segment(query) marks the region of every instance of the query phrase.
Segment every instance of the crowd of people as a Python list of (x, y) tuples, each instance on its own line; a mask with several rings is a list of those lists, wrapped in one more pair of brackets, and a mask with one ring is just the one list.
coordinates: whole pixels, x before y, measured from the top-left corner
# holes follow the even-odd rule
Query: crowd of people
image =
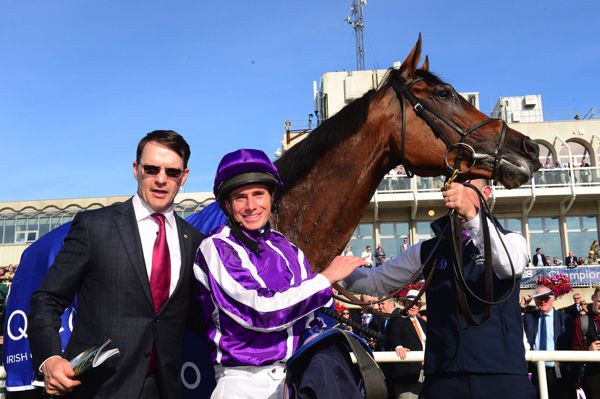
[(599, 263), (600, 255), (600, 248), (598, 244), (598, 240), (594, 240), (591, 245), (587, 255), (585, 258), (581, 256), (578, 257), (574, 255), (574, 251), (570, 250), (567, 257), (565, 257), (564, 262), (559, 258), (555, 256), (553, 257), (544, 255), (541, 247), (536, 248), (535, 253), (532, 254), (531, 259), (531, 263), (533, 267), (542, 266), (565, 266), (568, 268), (574, 268), (578, 266), (589, 265), (594, 265)]
[[(596, 288), (588, 304), (579, 292), (572, 295), (573, 303), (559, 310), (554, 307), (555, 295), (550, 287), (538, 286), (535, 293), (521, 298), (521, 311), (524, 337), (522, 343), (527, 350), (565, 350), (600, 351), (600, 286)], [(384, 334), (385, 338), (377, 340), (359, 330), (353, 330), (366, 339), (373, 350), (394, 351), (400, 359), (405, 359), (408, 351), (422, 351), (426, 348), (427, 334), (427, 311), (422, 308), (424, 302), (419, 301), (412, 303), (418, 294), (417, 290), (410, 290), (403, 298), (386, 300), (377, 303), (377, 298), (366, 295), (360, 296), (363, 301), (376, 303), (377, 310), (389, 316), (377, 316), (364, 309), (352, 311), (342, 305), (338, 306), (340, 314), (346, 319), (353, 320), (361, 326)], [(600, 363), (564, 363), (546, 362), (546, 376), (550, 398), (575, 398), (576, 389), (581, 388), (589, 398), (600, 398)], [(424, 381), (424, 364), (412, 363), (389, 363), (382, 366), (388, 383), (391, 398), (418, 398)], [(532, 363), (529, 368), (532, 383), (537, 389), (538, 383), (536, 366)], [(353, 331), (342, 322), (339, 327)]]

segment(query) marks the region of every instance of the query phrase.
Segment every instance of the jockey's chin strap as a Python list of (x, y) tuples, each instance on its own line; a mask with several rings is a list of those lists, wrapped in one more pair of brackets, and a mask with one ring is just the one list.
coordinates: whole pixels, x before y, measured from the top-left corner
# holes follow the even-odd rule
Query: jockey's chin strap
[[(469, 134), (482, 127), (494, 121), (500, 121), (502, 125), (499, 141), (495, 151), (492, 155), (494, 159), (492, 174), (492, 179), (497, 180), (499, 171), (498, 167), (500, 162), (501, 154), (507, 131), (507, 124), (502, 120), (493, 118), (489, 118), (466, 129), (463, 129), (452, 121), (421, 100), (417, 99), (411, 90), (416, 83), (424, 79), (418, 78), (404, 85), (396, 81), (391, 84), (401, 105), (402, 113), (401, 144), (401, 162), (405, 167), (405, 171), (409, 177), (415, 176), (406, 158), (406, 107), (405, 100), (409, 102), (417, 116), (424, 120), (436, 136), (444, 142), (447, 148), (445, 159), (446, 165), (449, 171), (455, 170), (459, 170), (459, 173), (468, 173), (476, 164), (480, 160), (489, 158), (491, 155), (477, 153), (472, 146), (465, 142)], [(446, 125), (459, 134), (460, 138), (459, 142), (453, 142), (441, 126), (437, 121), (441, 121)], [(471, 153), (472, 160), (465, 170), (461, 170), (461, 163), (465, 150)], [(453, 150), (457, 151), (453, 167), (450, 166), (448, 159), (450, 154)]]

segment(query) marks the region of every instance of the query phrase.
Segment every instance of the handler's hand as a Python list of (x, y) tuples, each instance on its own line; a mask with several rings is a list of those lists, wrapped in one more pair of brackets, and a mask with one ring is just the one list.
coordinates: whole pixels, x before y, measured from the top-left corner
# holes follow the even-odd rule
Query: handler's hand
[(597, 341), (593, 341), (589, 346), (589, 350), (592, 351), (600, 351), (600, 340), (595, 340)]
[(368, 263), (366, 261), (358, 257), (352, 256), (336, 256), (334, 259), (321, 273), (324, 276), (329, 280), (330, 284), (332, 284), (342, 280), (349, 276), (356, 268), (362, 265), (366, 265)]
[(69, 393), (77, 386), (82, 383), (78, 380), (74, 379), (74, 372), (70, 362), (67, 360), (59, 356), (55, 356), (46, 360), (42, 367), (42, 371), (44, 375), (44, 384), (46, 392), (50, 395), (63, 395)]
[(402, 347), (397, 347), (395, 350), (396, 353), (399, 358), (403, 360), (406, 359), (407, 353), (410, 352), (410, 349)]
[[(459, 183), (452, 183), (447, 190), (442, 192), (442, 194), (446, 208), (455, 210), (465, 221), (469, 221), (477, 216), (477, 209), (474, 204), (473, 201), (469, 195), (469, 190), (473, 190)], [(471, 193), (471, 195), (476, 195), (476, 193)]]

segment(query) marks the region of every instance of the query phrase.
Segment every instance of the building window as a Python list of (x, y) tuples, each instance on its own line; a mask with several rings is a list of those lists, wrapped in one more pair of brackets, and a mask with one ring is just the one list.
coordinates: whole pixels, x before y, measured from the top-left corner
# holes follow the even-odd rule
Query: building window
[(362, 253), (367, 245), (371, 246), (371, 249), (373, 253), (375, 248), (374, 241), (374, 231), (373, 224), (369, 223), (363, 223), (358, 225), (351, 238), (350, 243), (352, 246), (353, 254), (360, 257)]
[(380, 226), (381, 244), (386, 253), (386, 259), (390, 259), (396, 257), (400, 254), (400, 247), (402, 244), (403, 237), (408, 237), (409, 230), (409, 226), (408, 222), (398, 222), (394, 223), (381, 223)]
[(598, 239), (598, 234), (596, 220), (596, 216), (568, 216), (566, 219), (568, 242), (568, 246), (567, 250), (572, 250), (575, 256), (586, 258), (590, 249), (590, 247), (593, 241)]
[(433, 237), (433, 232), (431, 231), (430, 224), (432, 222), (426, 221), (417, 221), (416, 224), (416, 238), (415, 243), (429, 239)]
[(559, 229), (559, 221), (558, 217), (529, 217), (530, 243), (530, 253), (534, 253), (536, 248), (541, 248), (544, 254), (551, 257), (560, 257), (565, 258), (562, 255), (561, 239)]
[(508, 218), (497, 218), (503, 228), (510, 231), (518, 233), (523, 234), (522, 229), (522, 227), (521, 218), (510, 218), (506, 217)]
[(4, 221), (4, 232), (3, 243), (7, 244), (11, 244), (14, 243), (15, 239), (15, 220), (10, 220), (10, 219)]

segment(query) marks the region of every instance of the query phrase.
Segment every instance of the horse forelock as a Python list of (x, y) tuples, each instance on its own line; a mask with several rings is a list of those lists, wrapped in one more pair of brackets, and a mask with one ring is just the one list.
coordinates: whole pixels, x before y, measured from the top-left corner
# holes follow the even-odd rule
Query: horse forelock
[(282, 157), (275, 162), (284, 183), (284, 193), (293, 187), (309, 173), (317, 162), (325, 156), (333, 148), (341, 143), (347, 138), (355, 134), (367, 120), (369, 106), (377, 90), (370, 90), (360, 98), (349, 104), (333, 116), (323, 121), (321, 125), (308, 134), (306, 138), (286, 151)]

